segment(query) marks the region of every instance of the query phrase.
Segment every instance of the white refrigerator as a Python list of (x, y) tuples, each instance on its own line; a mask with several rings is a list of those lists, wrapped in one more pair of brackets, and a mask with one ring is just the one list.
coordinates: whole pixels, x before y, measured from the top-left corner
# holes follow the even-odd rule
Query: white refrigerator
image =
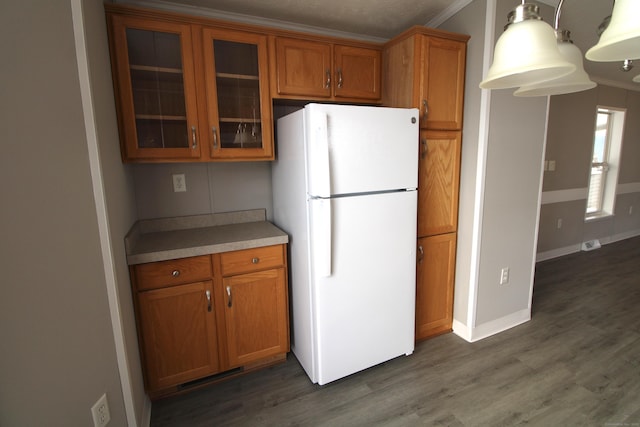
[(304, 108), (279, 119), (277, 123), (277, 159), (272, 166), (274, 223), (289, 234), (290, 259), (291, 349), (313, 383), (325, 384), (402, 355), (411, 355), (414, 349), (418, 142), (418, 109), (410, 109), (321, 104), (307, 104)]

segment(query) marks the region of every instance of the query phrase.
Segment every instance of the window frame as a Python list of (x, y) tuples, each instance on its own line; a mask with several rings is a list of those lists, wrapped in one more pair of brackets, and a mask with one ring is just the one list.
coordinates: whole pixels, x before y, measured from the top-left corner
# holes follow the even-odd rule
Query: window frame
[[(626, 110), (612, 107), (597, 106), (592, 145), (590, 169), (587, 191), (587, 198), (585, 210), (585, 221), (614, 215), (614, 209), (623, 136)], [(597, 133), (606, 129), (602, 161), (593, 161), (596, 148)], [(593, 189), (594, 181), (594, 170), (599, 170), (600, 177), (598, 189)], [(598, 114), (606, 114), (608, 117), (606, 125), (598, 125)], [(598, 202), (596, 208), (592, 207), (591, 198), (594, 193), (597, 193)]]

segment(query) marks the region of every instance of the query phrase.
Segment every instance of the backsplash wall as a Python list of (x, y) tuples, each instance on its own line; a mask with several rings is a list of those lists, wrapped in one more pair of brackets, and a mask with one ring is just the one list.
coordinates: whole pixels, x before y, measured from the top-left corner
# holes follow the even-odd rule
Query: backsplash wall
[[(131, 165), (133, 172), (138, 219), (147, 219), (195, 215), (261, 208), (266, 209), (268, 219), (272, 220), (271, 162), (232, 162), (230, 163), (181, 163), (159, 164), (137, 164)], [(173, 192), (173, 174), (184, 174), (187, 192)]]

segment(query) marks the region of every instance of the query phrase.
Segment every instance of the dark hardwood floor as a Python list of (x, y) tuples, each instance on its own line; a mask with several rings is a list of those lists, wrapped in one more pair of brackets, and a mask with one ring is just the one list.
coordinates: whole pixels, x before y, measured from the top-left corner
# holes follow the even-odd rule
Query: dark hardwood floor
[(604, 246), (596, 251), (578, 253), (539, 263), (536, 268), (532, 321), (475, 343), (469, 343), (451, 333), (418, 344), (412, 356), (399, 358), (322, 387), (311, 384), (293, 356), (283, 364), (186, 394), (153, 402), (151, 426), (511, 426), (525, 424), (535, 426), (640, 426), (640, 237)]

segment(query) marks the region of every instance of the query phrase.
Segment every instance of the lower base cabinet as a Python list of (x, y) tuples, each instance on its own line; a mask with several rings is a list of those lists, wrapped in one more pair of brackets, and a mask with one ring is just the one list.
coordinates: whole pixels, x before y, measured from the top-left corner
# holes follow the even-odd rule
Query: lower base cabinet
[(236, 367), (246, 365), (271, 356), (287, 352), (289, 340), (286, 322), (288, 308), (286, 304), (284, 272), (283, 268), (275, 269), (227, 277), (223, 279), (224, 297), (226, 301), (224, 309), (226, 330), (227, 356), (229, 367)]
[(416, 340), (418, 341), (451, 331), (453, 318), (453, 294), (456, 246), (456, 233), (448, 233), (418, 239), (418, 249), (416, 295)]
[(285, 360), (289, 347), (289, 330), (286, 258), (286, 244), (137, 265), (130, 267), (135, 301), (140, 347), (146, 387), (150, 397), (155, 398), (175, 393), (198, 381), (218, 374), (222, 377)]
[(213, 290), (212, 281), (205, 281), (140, 292), (138, 296), (139, 322), (141, 329), (143, 352), (145, 358), (149, 390), (158, 390), (213, 374), (219, 371), (218, 348), (214, 315), (207, 300), (207, 295), (211, 295)]

